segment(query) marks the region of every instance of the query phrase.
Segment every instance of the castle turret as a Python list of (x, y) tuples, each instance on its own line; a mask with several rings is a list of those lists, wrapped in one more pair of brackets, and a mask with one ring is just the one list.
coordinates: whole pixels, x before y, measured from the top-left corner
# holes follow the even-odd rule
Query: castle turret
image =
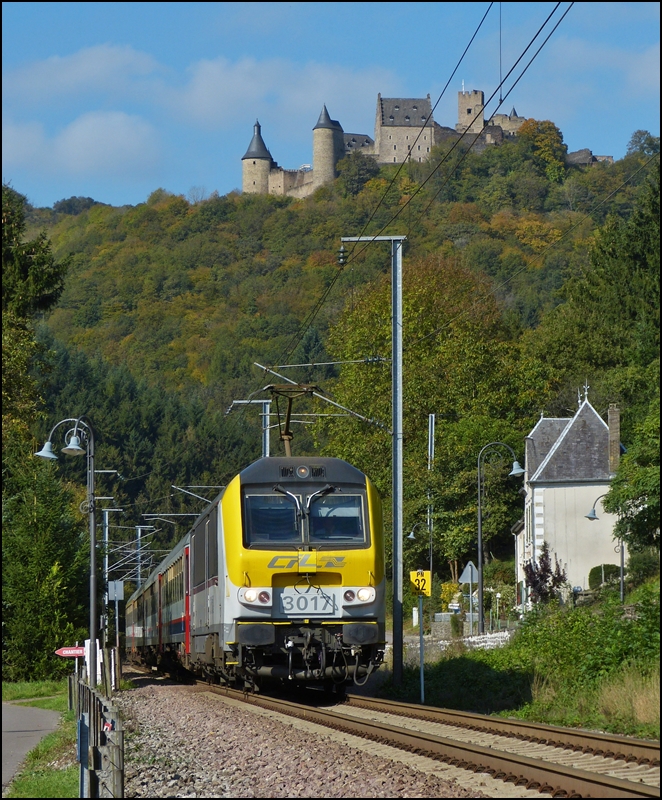
[(264, 142), (261, 135), (261, 127), (257, 119), (254, 128), (254, 134), (247, 151), (242, 160), (242, 188), (245, 193), (269, 194), (269, 175), (273, 161), (271, 155)]
[(337, 177), (336, 166), (337, 162), (344, 157), (345, 146), (343, 129), (339, 122), (331, 119), (325, 105), (324, 105), (317, 123), (313, 130), (313, 172), (315, 188), (331, 182)]
[(478, 133), (483, 129), (484, 123), (484, 92), (479, 90), (465, 91), (463, 87), (462, 92), (458, 92), (458, 122), (456, 126), (456, 130), (461, 133), (466, 131)]

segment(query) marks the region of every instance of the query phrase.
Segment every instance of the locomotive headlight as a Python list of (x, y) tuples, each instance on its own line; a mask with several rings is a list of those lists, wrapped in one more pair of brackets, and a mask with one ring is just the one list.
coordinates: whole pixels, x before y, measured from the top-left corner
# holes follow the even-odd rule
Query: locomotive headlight
[(345, 591), (343, 596), (345, 601), (349, 603), (354, 601), (355, 597), (355, 593), (351, 590), (346, 590), (348, 591)]
[(258, 599), (262, 604), (266, 604), (270, 603), (271, 599), (271, 596), (269, 592), (264, 590), (259, 593), (258, 598)]
[(370, 587), (364, 587), (357, 590), (357, 597), (359, 601), (364, 602), (368, 602), (374, 600), (375, 596), (375, 592), (374, 588)]
[(256, 589), (250, 588), (244, 591), (244, 600), (249, 603), (254, 603), (258, 598), (258, 593)]

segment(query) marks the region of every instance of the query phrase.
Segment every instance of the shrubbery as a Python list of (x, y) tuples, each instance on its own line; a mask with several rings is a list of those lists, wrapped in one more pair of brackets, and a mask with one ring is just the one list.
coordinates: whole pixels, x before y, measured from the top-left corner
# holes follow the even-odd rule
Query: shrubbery
[(592, 568), (589, 573), (589, 589), (594, 590), (598, 588), (604, 583), (608, 583), (620, 576), (620, 568), (618, 565), (610, 564), (602, 564)]

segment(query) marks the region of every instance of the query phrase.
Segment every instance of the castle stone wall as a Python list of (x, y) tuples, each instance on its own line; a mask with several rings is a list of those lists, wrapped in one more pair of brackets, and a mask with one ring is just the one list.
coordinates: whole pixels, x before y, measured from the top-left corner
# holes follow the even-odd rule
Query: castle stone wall
[(410, 153), (414, 162), (425, 161), (429, 158), (430, 150), (435, 145), (434, 136), (435, 132), (433, 123), (425, 128), (419, 137), (420, 128), (412, 127), (388, 126), (382, 126), (379, 135), (379, 150), (375, 148), (378, 163), (401, 163), (406, 160)]
[(289, 196), (304, 197), (313, 192), (314, 170), (287, 170), (280, 168), (271, 171), (269, 175), (269, 194), (281, 196)]
[(513, 135), (517, 133), (522, 124), (526, 121), (526, 118), (517, 116), (516, 118), (505, 114), (495, 114), (490, 120), (490, 124), (501, 127), (504, 132), (509, 135)]

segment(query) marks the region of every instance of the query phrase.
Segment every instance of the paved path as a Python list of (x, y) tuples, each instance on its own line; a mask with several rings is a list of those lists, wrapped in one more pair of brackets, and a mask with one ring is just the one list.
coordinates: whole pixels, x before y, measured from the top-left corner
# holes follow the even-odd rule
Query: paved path
[(28, 752), (36, 746), (46, 734), (56, 729), (60, 719), (60, 712), (2, 702), (2, 786), (3, 792), (12, 779), (16, 771)]

